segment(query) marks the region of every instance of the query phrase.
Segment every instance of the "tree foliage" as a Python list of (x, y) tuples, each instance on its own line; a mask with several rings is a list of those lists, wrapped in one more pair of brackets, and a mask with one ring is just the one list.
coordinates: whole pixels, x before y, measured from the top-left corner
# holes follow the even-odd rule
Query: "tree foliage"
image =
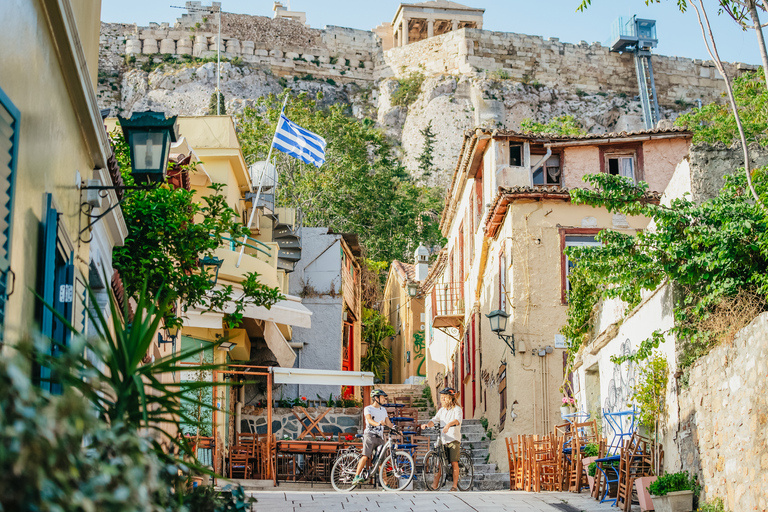
[[(733, 80), (733, 89), (746, 139), (748, 143), (756, 142), (763, 146), (768, 145), (768, 93), (763, 76), (754, 72), (747, 72)], [(707, 143), (723, 142), (728, 145), (741, 142), (735, 118), (732, 111), (727, 105), (714, 102), (682, 115), (676, 120), (675, 124), (693, 132), (693, 142), (698, 143), (702, 142)]]
[[(406, 258), (419, 241), (429, 246), (443, 243), (437, 220), (443, 202), (436, 190), (416, 185), (397, 159), (392, 145), (370, 119), (359, 120), (349, 115), (344, 105), (336, 104), (324, 109), (304, 93), (289, 101), (286, 114), (293, 122), (326, 138), (326, 162), (320, 169), (277, 151), (273, 152), (279, 175), (278, 193), (280, 205), (302, 209), (305, 225), (327, 227), (337, 232), (358, 233), (369, 258), (376, 261), (387, 261)], [(254, 108), (247, 108), (238, 121), (239, 135), (244, 153), (266, 160), (283, 99), (271, 95), (258, 99)]]
[(418, 167), (422, 177), (430, 177), (435, 169), (434, 164), (434, 159), (433, 154), (436, 135), (432, 130), (432, 121), (430, 120), (426, 127), (422, 130), (420, 130), (420, 134), (424, 137), (424, 143), (422, 151), (418, 158)]
[[(260, 284), (257, 273), (245, 273), (241, 291), (236, 292), (232, 285), (214, 287), (212, 271), (200, 267), (200, 261), (228, 242), (224, 239), (241, 240), (249, 231), (238, 220), (237, 214), (227, 203), (223, 184), (212, 184), (206, 195), (164, 184), (154, 189), (129, 191), (121, 207), (128, 229), (128, 235), (123, 246), (114, 248), (114, 267), (120, 272), (128, 296), (135, 298), (143, 291), (150, 297), (155, 297), (164, 287), (172, 304), (180, 300), (183, 311), (196, 307), (221, 311), (229, 304), (234, 304), (235, 310), (227, 317), (231, 327), (237, 326), (242, 319), (242, 312), (247, 304), (269, 307), (283, 298), (278, 289)], [(111, 133), (117, 159), (126, 183), (133, 184), (128, 147), (121, 131)], [(179, 324), (178, 312), (168, 310), (167, 325)], [(182, 168), (180, 172), (196, 172), (193, 165)]]
[[(604, 244), (597, 246), (567, 248), (566, 255), (579, 263), (569, 277), (571, 288), (566, 324), (561, 331), (569, 340), (571, 353), (575, 353), (583, 342), (590, 337), (592, 310), (601, 299), (618, 297), (631, 305), (637, 304), (642, 290), (655, 290), (665, 279), (679, 286), (681, 296), (674, 310), (676, 323), (673, 332), (682, 340), (700, 347), (699, 355), (717, 341), (711, 334), (699, 327), (724, 298), (732, 297), (745, 290), (757, 293), (763, 297), (763, 310), (768, 289), (768, 225), (761, 211), (745, 194), (746, 180), (743, 173), (726, 176), (726, 184), (718, 196), (699, 204), (686, 199), (675, 199), (668, 208), (645, 200), (646, 184), (607, 174), (589, 175), (584, 179), (595, 188), (571, 190), (573, 204), (586, 204), (626, 215), (643, 215), (653, 221), (655, 228), (632, 236), (609, 230), (600, 231), (598, 237)], [(618, 359), (643, 359), (662, 341), (661, 332), (642, 342), (637, 355)], [(755, 182), (762, 184), (761, 193), (766, 194), (764, 171), (760, 170), (755, 176)], [(682, 359), (681, 364), (691, 364), (691, 360)]]
[(395, 106), (402, 106), (407, 108), (409, 106), (417, 99), (426, 76), (422, 73), (417, 71), (418, 72), (411, 72), (406, 76), (397, 80), (398, 82), (398, 86), (391, 96), (391, 103)]
[[(208, 115), (226, 115), (226, 111), (225, 100), (223, 93), (219, 92), (218, 95), (218, 106), (217, 103), (217, 94), (215, 91), (211, 96), (209, 103), (208, 111)], [(217, 110), (217, 105), (218, 107), (218, 113)]]
[(577, 120), (571, 115), (562, 115), (552, 119), (547, 123), (542, 123), (536, 122), (531, 119), (524, 119), (521, 123), (521, 132), (526, 133), (532, 133), (555, 134), (567, 136), (572, 136), (586, 133)]
[(386, 318), (376, 310), (364, 308), (362, 322), (362, 334), (363, 340), (367, 345), (367, 351), (365, 356), (361, 360), (361, 367), (362, 371), (366, 371), (373, 372), (375, 377), (379, 382), (383, 381), (384, 374), (392, 357), (391, 351), (383, 345), (383, 341), (389, 337), (394, 336), (395, 331)]

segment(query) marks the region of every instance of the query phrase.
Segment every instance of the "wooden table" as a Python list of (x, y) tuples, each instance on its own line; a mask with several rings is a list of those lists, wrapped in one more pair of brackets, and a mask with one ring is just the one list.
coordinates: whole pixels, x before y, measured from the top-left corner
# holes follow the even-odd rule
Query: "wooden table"
[[(323, 413), (315, 418), (311, 417), (304, 407), (300, 406), (292, 408), (292, 413), (299, 421), (303, 428), (303, 430), (297, 439), (302, 439), (308, 435), (312, 436), (315, 439), (317, 435), (322, 436), (324, 435), (317, 424), (332, 410), (330, 408), (326, 409)], [(296, 413), (295, 409), (297, 409), (303, 414), (303, 418)], [(305, 422), (305, 420), (309, 422), (309, 427)], [(313, 432), (315, 429), (317, 433)]]
[[(304, 440), (282, 440), (276, 442), (276, 454), (290, 455), (292, 459), (293, 474), (282, 473), (286, 476), (285, 480), (302, 481), (329, 481), (329, 475), (319, 474), (319, 469), (326, 469), (330, 472), (330, 467), (335, 460), (335, 454), (341, 449), (351, 444), (350, 442)], [(296, 475), (296, 456), (304, 456), (304, 467), (301, 475)], [(328, 467), (326, 468), (321, 467), (324, 461)]]

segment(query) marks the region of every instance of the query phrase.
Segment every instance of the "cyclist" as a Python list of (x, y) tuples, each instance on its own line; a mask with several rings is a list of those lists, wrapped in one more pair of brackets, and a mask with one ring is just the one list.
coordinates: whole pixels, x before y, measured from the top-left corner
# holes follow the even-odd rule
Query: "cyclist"
[(360, 474), (374, 454), (376, 449), (384, 444), (383, 433), (383, 427), (384, 425), (394, 428), (388, 416), (387, 412), (382, 406), (381, 400), (388, 395), (383, 390), (377, 389), (373, 389), (370, 394), (372, 400), (372, 404), (364, 408), (364, 415), (366, 427), (364, 432), (362, 456), (358, 464), (352, 484), (357, 485), (363, 481)]
[[(451, 464), (453, 472), (453, 487), (449, 490), (453, 492), (458, 490), (460, 449), (461, 429), (461, 425), (463, 418), (463, 412), (461, 408), (457, 403), (458, 397), (457, 392), (452, 388), (445, 388), (440, 391), (441, 407), (437, 412), (435, 416), (429, 423), (420, 425), (420, 429), (433, 427), (435, 423), (439, 423), (444, 426), (441, 433), (441, 439), (446, 452), (447, 459)], [(438, 486), (440, 476), (439, 473), (435, 476), (434, 489)]]

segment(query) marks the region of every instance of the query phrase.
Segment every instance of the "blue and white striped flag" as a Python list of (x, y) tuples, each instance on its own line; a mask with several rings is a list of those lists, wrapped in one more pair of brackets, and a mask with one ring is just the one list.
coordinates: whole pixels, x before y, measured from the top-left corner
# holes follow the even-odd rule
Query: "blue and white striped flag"
[(312, 164), (319, 168), (325, 161), (325, 154), (326, 142), (322, 137), (299, 126), (288, 119), (285, 115), (281, 113), (276, 132), (275, 133), (272, 144), (274, 148), (303, 161), (308, 164)]

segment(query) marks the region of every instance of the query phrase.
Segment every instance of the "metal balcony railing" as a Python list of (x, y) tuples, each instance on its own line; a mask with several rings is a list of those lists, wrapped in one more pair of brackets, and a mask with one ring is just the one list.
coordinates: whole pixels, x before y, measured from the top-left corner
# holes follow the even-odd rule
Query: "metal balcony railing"
[(436, 295), (435, 300), (435, 316), (464, 316), (465, 311), (464, 294), (464, 287), (462, 282), (449, 282), (447, 283), (437, 283), (435, 286)]

